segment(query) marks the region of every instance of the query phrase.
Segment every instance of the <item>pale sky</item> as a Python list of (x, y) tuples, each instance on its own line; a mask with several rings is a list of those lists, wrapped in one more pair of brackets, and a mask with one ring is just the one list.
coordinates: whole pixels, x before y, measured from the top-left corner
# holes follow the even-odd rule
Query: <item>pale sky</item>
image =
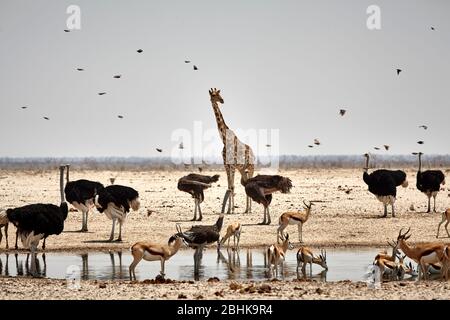
[[(136, 0), (124, 1), (0, 0), (0, 157), (73, 156), (168, 156), (177, 143), (171, 140), (172, 135), (185, 129), (192, 134), (196, 120), (201, 123), (205, 144), (214, 142), (221, 146), (208, 92), (209, 87), (220, 88), (225, 102), (221, 110), (230, 129), (250, 130), (259, 133), (269, 130), (279, 130), (279, 154), (313, 155), (318, 154), (361, 154), (383, 144), (391, 144), (391, 154), (408, 154), (413, 151), (438, 154), (449, 154), (450, 81), (450, 1), (392, 1), (370, 0), (336, 1), (186, 0), (170, 1)], [(66, 8), (72, 3), (81, 7), (81, 29), (65, 33), (67, 15)], [(368, 30), (366, 7), (376, 3), (381, 9), (381, 30)], [(321, 147), (308, 148), (315, 138), (322, 142)], [(342, 107), (349, 111), (343, 118), (338, 113)], [(429, 125), (428, 131), (417, 127), (422, 124)], [(113, 79), (114, 74), (122, 74), (122, 79)], [(426, 142), (421, 147), (417, 143), (418, 139)], [(154, 148), (163, 148), (163, 154), (158, 153)], [(103, 91), (108, 92), (103, 97), (96, 94)], [(404, 70), (397, 76), (396, 68)]]

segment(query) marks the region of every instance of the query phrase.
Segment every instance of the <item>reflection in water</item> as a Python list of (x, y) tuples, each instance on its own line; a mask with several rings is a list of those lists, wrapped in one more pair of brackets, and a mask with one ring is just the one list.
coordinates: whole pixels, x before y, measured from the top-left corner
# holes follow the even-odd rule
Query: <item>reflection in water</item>
[[(129, 280), (128, 268), (133, 259), (128, 251), (111, 251), (106, 253), (98, 252), (86, 252), (77, 254), (67, 253), (39, 253), (36, 257), (36, 271), (39, 276), (61, 279), (66, 279), (70, 272), (74, 270), (79, 270), (79, 278), (83, 280)], [(221, 251), (213, 250), (205, 250), (199, 270), (198, 279), (205, 279), (216, 277), (222, 280), (269, 280), (266, 251), (259, 249), (255, 250), (249, 249), (235, 250), (230, 249)], [(336, 281), (343, 280), (362, 281), (369, 265), (378, 251), (378, 247), (370, 249), (339, 249), (329, 250), (329, 272), (324, 272), (320, 266), (313, 266), (312, 278), (321, 281)], [(181, 250), (170, 259), (166, 266), (166, 278), (178, 280), (194, 280), (194, 265), (191, 250)], [(0, 253), (0, 275), (9, 276), (29, 276), (31, 269), (31, 254), (21, 253), (10, 254)], [(138, 280), (151, 279), (159, 275), (160, 263), (156, 262), (145, 262), (138, 265), (136, 269), (136, 276)], [(280, 279), (290, 280), (305, 276), (297, 273), (297, 266), (295, 253), (288, 252), (285, 263), (283, 276), (279, 275)], [(306, 277), (310, 277), (309, 269)]]

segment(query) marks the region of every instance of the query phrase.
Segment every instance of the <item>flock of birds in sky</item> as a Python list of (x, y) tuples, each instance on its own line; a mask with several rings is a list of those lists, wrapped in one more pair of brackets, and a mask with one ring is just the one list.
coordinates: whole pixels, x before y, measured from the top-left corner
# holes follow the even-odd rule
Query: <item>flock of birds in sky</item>
[[(311, 148), (317, 147), (321, 145), (321, 143), (318, 138), (315, 138), (313, 142), (306, 147)], [(383, 147), (376, 146), (372, 148), (377, 151), (378, 151), (384, 148), (384, 150), (389, 151), (390, 149), (390, 145), (384, 144)], [(342, 107), (339, 111), (339, 116), (344, 117), (348, 112), (348, 110)], [(116, 74), (112, 76), (115, 79), (121, 79), (123, 74)], [(398, 77), (403, 70), (404, 69), (396, 68), (396, 73)], [(86, 68), (78, 67), (77, 66), (76, 71), (82, 72), (86, 70), (84, 69)], [(97, 93), (100, 97), (107, 94), (107, 92), (102, 91)], [(426, 130), (428, 129), (428, 125), (420, 125), (419, 128)], [(139, 54), (141, 54), (145, 51), (142, 49), (138, 49), (135, 51)], [(43, 116), (43, 120), (49, 121), (51, 117), (47, 116)], [(123, 119), (126, 117), (120, 114), (116, 116), (119, 119)], [(193, 71), (197, 71), (198, 69), (197, 65), (193, 64)], [(156, 150), (158, 153), (162, 153), (163, 149), (158, 147)], [(184, 64), (191, 64), (191, 60), (184, 60)], [(183, 149), (183, 143), (180, 142), (179, 149)], [(421, 140), (416, 143), (422, 145), (425, 143)], [(64, 29), (64, 32), (68, 33), (72, 31), (68, 29)], [(266, 148), (271, 148), (271, 144), (266, 144)], [(28, 109), (28, 106), (22, 106), (21, 109)], [(435, 27), (431, 27), (431, 30), (435, 31)]]

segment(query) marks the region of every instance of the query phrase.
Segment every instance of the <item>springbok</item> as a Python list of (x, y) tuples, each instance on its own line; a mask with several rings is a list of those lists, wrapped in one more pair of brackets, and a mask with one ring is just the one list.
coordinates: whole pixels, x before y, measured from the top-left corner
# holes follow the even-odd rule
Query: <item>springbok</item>
[(303, 242), (302, 237), (302, 228), (303, 224), (307, 222), (309, 218), (311, 212), (311, 208), (314, 202), (310, 201), (308, 205), (304, 200), (303, 202), (305, 211), (286, 212), (281, 215), (279, 219), (279, 226), (277, 232), (277, 241), (279, 244), (279, 239), (283, 236), (283, 232), (285, 228), (289, 225), (298, 225), (298, 230), (299, 242), (301, 243)]
[[(272, 245), (268, 248), (267, 253), (269, 269), (269, 274), (271, 272), (273, 276), (275, 270), (275, 275), (276, 278), (278, 275), (278, 265), (281, 264), (282, 268), (282, 274), (284, 274), (284, 262), (286, 253), (288, 249), (292, 249), (293, 247), (289, 240), (289, 234), (286, 234), (286, 236), (280, 239), (283, 241), (281, 245), (280, 244)], [(273, 271), (272, 266), (274, 266), (274, 270)]]
[(450, 208), (443, 212), (442, 215), (442, 219), (438, 226), (436, 238), (440, 237), (439, 236), (439, 233), (441, 225), (446, 221), (445, 227), (448, 237), (450, 237), (450, 232), (449, 234), (448, 226), (450, 222)]
[(170, 238), (167, 245), (156, 244), (151, 242), (138, 242), (134, 244), (131, 248), (131, 252), (134, 259), (129, 268), (130, 280), (136, 280), (135, 268), (139, 262), (143, 259), (147, 261), (155, 261), (159, 260), (161, 263), (161, 269), (160, 273), (163, 278), (165, 275), (165, 262), (178, 252), (182, 244), (186, 244), (181, 236), (175, 235)]
[(238, 222), (236, 222), (231, 224), (227, 227), (226, 234), (221, 240), (219, 243), (220, 246), (228, 240), (227, 247), (228, 249), (230, 246), (230, 240), (232, 235), (233, 237), (233, 250), (239, 250), (239, 245), (241, 232), (242, 230), (242, 225)]
[(297, 253), (297, 276), (299, 273), (299, 269), (301, 265), (302, 267), (302, 272), (306, 277), (306, 265), (309, 264), (310, 266), (310, 276), (312, 276), (312, 264), (316, 264), (319, 265), (327, 271), (328, 270), (326, 252), (325, 250), (321, 250), (321, 254), (318, 255), (320, 256), (314, 256), (314, 254), (310, 248), (306, 247), (300, 247)]
[(439, 243), (429, 243), (419, 244), (415, 246), (411, 246), (406, 242), (410, 237), (410, 227), (403, 235), (401, 229), (397, 238), (397, 243), (399, 244), (399, 248), (403, 251), (405, 255), (420, 265), (419, 272), (419, 280), (421, 277), (421, 273), (425, 281), (428, 277), (428, 266), (432, 264), (436, 264), (441, 263), (445, 260), (445, 256), (444, 249), (447, 247), (443, 244)]

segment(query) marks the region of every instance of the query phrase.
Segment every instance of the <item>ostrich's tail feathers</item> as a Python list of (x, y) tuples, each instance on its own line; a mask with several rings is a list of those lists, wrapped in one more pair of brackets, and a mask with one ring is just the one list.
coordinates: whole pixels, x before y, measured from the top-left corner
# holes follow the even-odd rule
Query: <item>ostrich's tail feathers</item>
[(138, 211), (140, 207), (140, 202), (139, 198), (137, 198), (133, 199), (130, 203), (130, 207), (134, 210), (132, 211)]
[(281, 192), (284, 193), (289, 193), (292, 187), (292, 182), (289, 178), (283, 177), (282, 178), (280, 181), (278, 186)]
[(9, 223), (9, 220), (8, 219), (6, 210), (2, 211), (0, 211), (0, 225), (5, 225)]

